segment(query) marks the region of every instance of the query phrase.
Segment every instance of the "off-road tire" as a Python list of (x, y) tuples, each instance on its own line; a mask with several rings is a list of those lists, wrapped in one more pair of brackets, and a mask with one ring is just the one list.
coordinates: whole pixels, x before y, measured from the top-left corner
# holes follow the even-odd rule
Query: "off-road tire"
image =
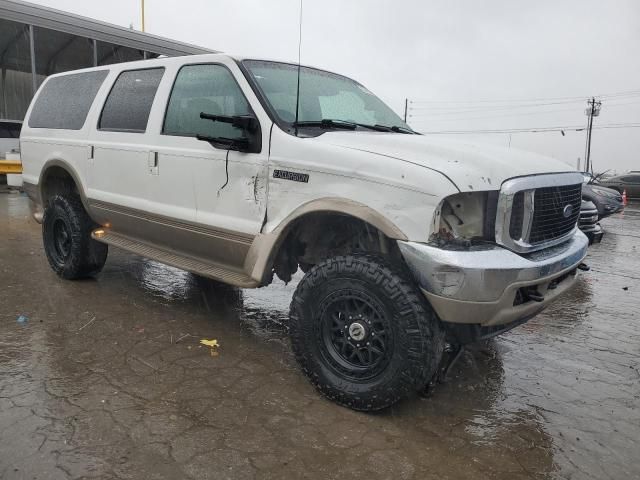
[(85, 210), (79, 197), (71, 194), (57, 195), (50, 199), (45, 208), (42, 226), (44, 249), (51, 268), (61, 277), (68, 280), (90, 277), (100, 272), (105, 264), (108, 252), (108, 246), (91, 238), (91, 232), (98, 227), (91, 219)]
[[(435, 313), (401, 266), (393, 264), (381, 257), (364, 254), (334, 257), (314, 266), (303, 278), (295, 291), (290, 309), (290, 334), (293, 351), (303, 371), (318, 390), (330, 399), (344, 406), (361, 411), (373, 411), (387, 408), (414, 392), (422, 390), (438, 370), (444, 347), (444, 331)], [(344, 358), (333, 341), (339, 341), (341, 351), (345, 350), (344, 339), (339, 339), (339, 327), (332, 327), (345, 316), (332, 306), (350, 295), (365, 305), (373, 306), (365, 316), (384, 319), (393, 338), (387, 343), (392, 349), (383, 357), (387, 362), (376, 366), (380, 371), (367, 377), (358, 368), (357, 375), (350, 371), (349, 361), (341, 362)], [(368, 339), (373, 340), (374, 326), (369, 324)], [(329, 320), (331, 333), (327, 336), (323, 325)], [(376, 311), (373, 307), (380, 307), (379, 313), (370, 313)], [(349, 343), (355, 341), (348, 333)]]

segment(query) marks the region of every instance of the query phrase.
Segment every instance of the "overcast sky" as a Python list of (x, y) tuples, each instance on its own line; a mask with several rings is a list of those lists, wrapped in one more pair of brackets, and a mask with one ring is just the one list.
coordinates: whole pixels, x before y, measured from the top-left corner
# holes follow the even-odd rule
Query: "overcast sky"
[[(640, 123), (640, 2), (636, 0), (569, 0), (503, 1), (345, 0), (303, 0), (302, 63), (328, 69), (359, 80), (402, 115), (405, 97), (412, 101), (408, 123), (420, 131), (498, 130), (535, 127), (585, 126), (586, 99), (592, 95), (603, 95), (601, 113), (593, 125)], [(147, 32), (230, 53), (293, 61), (297, 60), (299, 0), (146, 0), (146, 26)], [(575, 166), (577, 157), (584, 157), (585, 133), (567, 130), (564, 137), (560, 132), (468, 135), (448, 135), (461, 141), (493, 142), (545, 153)], [(640, 170), (640, 128), (594, 129), (592, 151), (595, 169)], [(120, 25), (140, 28), (140, 8), (137, 0), (112, 0), (105, 2), (78, 0), (38, 0), (34, 2)]]

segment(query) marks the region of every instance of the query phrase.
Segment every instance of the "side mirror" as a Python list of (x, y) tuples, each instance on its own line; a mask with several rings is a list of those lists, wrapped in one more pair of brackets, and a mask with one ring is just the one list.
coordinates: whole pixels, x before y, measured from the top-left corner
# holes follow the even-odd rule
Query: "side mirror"
[(244, 116), (234, 116), (216, 115), (200, 112), (200, 118), (229, 124), (243, 131), (244, 135), (241, 137), (233, 139), (222, 137), (215, 137), (203, 135), (197, 135), (196, 139), (208, 142), (217, 148), (232, 150), (250, 153), (259, 153), (261, 150), (261, 145), (260, 124), (256, 118), (248, 115)]

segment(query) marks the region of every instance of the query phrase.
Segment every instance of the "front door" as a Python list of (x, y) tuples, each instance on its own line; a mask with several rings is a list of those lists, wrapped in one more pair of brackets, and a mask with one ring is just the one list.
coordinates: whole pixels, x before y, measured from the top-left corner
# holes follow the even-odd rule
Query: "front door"
[(234, 139), (244, 135), (241, 130), (228, 124), (199, 118), (201, 113), (229, 116), (253, 115), (251, 108), (229, 68), (221, 64), (195, 64), (182, 66), (177, 73), (169, 97), (156, 149), (152, 152), (150, 163), (156, 170), (150, 183), (149, 197), (150, 209), (156, 212), (166, 212), (174, 218), (185, 218), (185, 210), (195, 203), (195, 219), (176, 226), (185, 253), (212, 261), (227, 268), (241, 270), (251, 242), (261, 229), (266, 209), (266, 184), (268, 149), (263, 147), (261, 153), (243, 153), (214, 147), (205, 141), (197, 140), (196, 135)]

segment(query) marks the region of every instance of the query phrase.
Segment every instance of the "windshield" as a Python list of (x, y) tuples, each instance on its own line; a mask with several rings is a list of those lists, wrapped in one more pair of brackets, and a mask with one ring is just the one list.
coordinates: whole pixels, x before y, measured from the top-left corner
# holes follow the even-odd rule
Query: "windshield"
[[(409, 129), (402, 119), (378, 98), (363, 86), (349, 78), (328, 72), (307, 67), (300, 67), (300, 95), (298, 117), (299, 126), (303, 127), (303, 122), (320, 122), (324, 120), (332, 120), (372, 126), (397, 127)], [(295, 121), (298, 65), (266, 61), (246, 60), (243, 64), (255, 81), (262, 95), (270, 105), (275, 115), (291, 130)]]

